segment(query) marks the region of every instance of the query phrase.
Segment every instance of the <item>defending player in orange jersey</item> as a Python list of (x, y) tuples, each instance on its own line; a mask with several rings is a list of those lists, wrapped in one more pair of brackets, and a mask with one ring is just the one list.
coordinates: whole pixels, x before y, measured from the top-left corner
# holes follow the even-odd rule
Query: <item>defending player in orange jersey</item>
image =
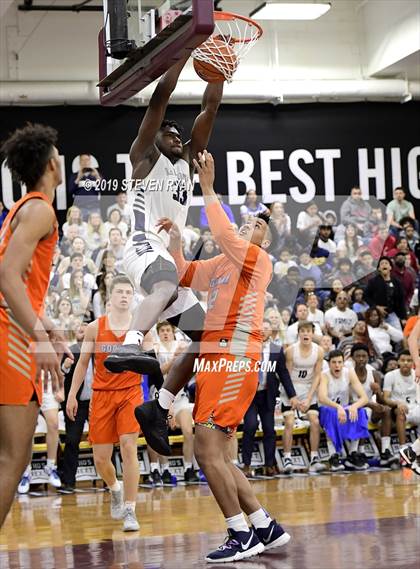
[[(124, 341), (126, 333), (130, 328), (132, 314), (130, 307), (133, 297), (133, 285), (126, 276), (118, 276), (113, 279), (110, 290), (110, 308), (108, 314), (99, 318), (87, 326), (80, 357), (75, 369), (66, 409), (68, 417), (74, 421), (78, 406), (76, 395), (84, 379), (91, 358), (94, 357), (94, 374), (92, 386), (93, 392), (89, 421), (89, 438), (92, 445), (96, 469), (111, 490), (111, 515), (113, 519), (123, 519), (123, 531), (137, 531), (139, 527), (135, 513), (135, 509), (139, 476), (139, 466), (137, 454), (137, 440), (139, 433), (139, 427), (134, 415), (134, 408), (144, 400), (141, 385), (141, 375), (129, 371), (117, 374), (108, 371), (104, 366), (104, 359)], [(116, 477), (115, 469), (111, 461), (113, 445), (119, 441), (123, 463), (123, 489)]]
[(0, 471), (0, 528), (9, 510), (22, 473), (31, 458), (32, 441), (42, 397), (42, 376), (50, 375), (54, 391), (58, 391), (64, 385), (58, 357), (65, 351), (72, 358), (72, 354), (65, 345), (63, 337), (43, 314), (44, 299), (48, 286), (53, 256), (58, 234), (56, 217), (52, 206), (56, 188), (62, 181), (59, 155), (56, 146), (57, 132), (52, 128), (37, 124), (28, 126), (15, 131), (3, 145), (1, 150), (6, 159), (6, 163), (16, 181), (26, 184), (27, 194), (14, 205), (5, 220), (0, 233)]
[[(270, 246), (275, 236), (264, 213), (249, 219), (236, 235), (213, 189), (214, 175), (214, 163), (211, 154), (204, 151), (195, 162), (199, 175), (210, 229), (223, 254), (206, 261), (186, 262), (183, 256), (179, 228), (174, 224), (170, 230), (170, 250), (176, 262), (182, 285), (208, 292), (208, 308), (200, 348), (196, 380), (196, 401), (194, 410), (195, 428), (194, 454), (207, 479), (214, 496), (225, 517), (229, 536), (222, 546), (207, 556), (206, 560), (212, 563), (235, 561), (261, 553), (265, 549), (282, 546), (291, 538), (283, 529), (261, 506), (244, 474), (230, 460), (230, 438), (237, 428), (255, 395), (258, 383), (258, 368), (262, 351), (262, 327), (265, 293), (272, 276), (272, 264), (266, 251)], [(249, 529), (244, 512), (252, 525)]]

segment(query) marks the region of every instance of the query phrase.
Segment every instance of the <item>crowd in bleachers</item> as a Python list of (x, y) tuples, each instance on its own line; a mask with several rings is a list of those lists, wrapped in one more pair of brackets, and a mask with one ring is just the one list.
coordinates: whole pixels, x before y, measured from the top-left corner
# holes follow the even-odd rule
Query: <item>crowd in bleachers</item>
[[(363, 344), (368, 348), (368, 365), (382, 377), (398, 365), (398, 355), (406, 346), (407, 330), (411, 328), (418, 312), (420, 247), (419, 226), (413, 207), (402, 188), (394, 189), (394, 199), (382, 208), (372, 206), (362, 196), (360, 188), (354, 187), (337, 212), (320, 210), (316, 203), (307, 203), (297, 216), (289, 215), (283, 203), (262, 204), (254, 190), (248, 190), (243, 205), (236, 211), (220, 199), (231, 222), (237, 227), (252, 215), (268, 210), (277, 232), (277, 247), (270, 253), (273, 266), (273, 278), (266, 293), (265, 326), (269, 328), (269, 340), (275, 344), (287, 346), (297, 341), (298, 322), (309, 321), (315, 324), (313, 341), (323, 347), (326, 354), (335, 348), (342, 350), (346, 362), (351, 362), (352, 346)], [(60, 229), (61, 237), (56, 249), (45, 310), (56, 326), (64, 331), (70, 345), (76, 345), (82, 325), (106, 313), (110, 284), (114, 276), (124, 272), (124, 245), (130, 233), (130, 219), (125, 192), (116, 193), (111, 204), (83, 191), (83, 180), (100, 178), (98, 170), (91, 166), (88, 155), (83, 155), (79, 171), (71, 181), (73, 204), (67, 211), (66, 220)], [(209, 259), (220, 253), (208, 227), (204, 207), (199, 216), (200, 226), (187, 225), (183, 234), (183, 251), (186, 259)], [(206, 294), (198, 293), (202, 305), (206, 307)], [(136, 293), (135, 303), (141, 302), (141, 295)], [(4, 217), (0, 208), (0, 221)]]

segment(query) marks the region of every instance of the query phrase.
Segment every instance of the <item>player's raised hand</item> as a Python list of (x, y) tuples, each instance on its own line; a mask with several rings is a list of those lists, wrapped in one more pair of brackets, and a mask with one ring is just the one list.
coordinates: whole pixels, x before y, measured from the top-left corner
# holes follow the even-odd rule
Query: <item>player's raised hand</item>
[(173, 223), (171, 228), (169, 231), (169, 235), (170, 239), (168, 247), (168, 251), (171, 253), (175, 253), (181, 251), (182, 249), (182, 237), (181, 232), (178, 226), (174, 223)]
[(199, 176), (200, 185), (203, 191), (207, 189), (213, 188), (214, 181), (215, 175), (214, 160), (211, 154), (205, 149), (202, 154), (200, 151), (198, 154), (198, 161), (194, 158), (193, 162)]
[(169, 218), (167, 217), (163, 217), (157, 220), (156, 226), (158, 229), (157, 233), (159, 234), (162, 230), (164, 230), (169, 233), (173, 225), (173, 221)]

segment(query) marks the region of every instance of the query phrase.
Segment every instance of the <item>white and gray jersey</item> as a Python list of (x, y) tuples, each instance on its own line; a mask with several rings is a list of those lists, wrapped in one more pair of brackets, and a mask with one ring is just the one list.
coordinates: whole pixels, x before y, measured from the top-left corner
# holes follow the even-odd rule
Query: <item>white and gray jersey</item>
[(129, 207), (131, 219), (131, 239), (136, 242), (145, 241), (151, 241), (155, 244), (160, 243), (166, 248), (169, 243), (169, 234), (164, 230), (157, 234), (156, 223), (160, 218), (167, 217), (177, 224), (182, 234), (185, 225), (192, 195), (193, 186), (191, 181), (190, 166), (184, 159), (178, 159), (174, 164), (165, 156), (161, 153), (157, 161), (147, 176), (141, 180), (133, 180), (132, 187), (127, 193), (127, 202)]
[(343, 368), (340, 376), (338, 378), (334, 377), (329, 369), (325, 374), (328, 379), (328, 398), (334, 402), (340, 405), (345, 406), (349, 404), (350, 394), (350, 372), (347, 368)]
[[(367, 374), (366, 379), (364, 383), (360, 382), (368, 398), (369, 402), (372, 402), (373, 392), (371, 388), (371, 384), (375, 382), (374, 376), (373, 374), (373, 370), (371, 367), (367, 367)], [(352, 398), (353, 400), (357, 400), (359, 398), (357, 394), (352, 389)]]
[[(309, 356), (302, 356), (300, 349), (299, 343), (292, 344), (292, 363), (291, 378), (298, 398), (302, 400), (306, 398), (311, 387), (314, 377), (314, 370), (317, 362), (319, 351), (318, 345), (312, 342), (311, 347), (311, 351)], [(316, 394), (314, 394), (311, 404), (316, 403)]]
[(391, 392), (391, 400), (398, 401), (410, 405), (417, 403), (420, 403), (420, 401), (417, 401), (416, 392), (415, 373), (413, 369), (410, 374), (411, 375), (405, 376), (402, 375), (399, 369), (397, 369), (385, 374), (383, 390)]

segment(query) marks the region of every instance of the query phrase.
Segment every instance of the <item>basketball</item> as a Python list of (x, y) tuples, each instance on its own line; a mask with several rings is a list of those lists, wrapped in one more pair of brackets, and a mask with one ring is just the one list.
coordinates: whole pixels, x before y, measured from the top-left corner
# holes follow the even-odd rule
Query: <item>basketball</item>
[(225, 41), (213, 37), (208, 40), (200, 47), (200, 51), (203, 56), (208, 57), (208, 61), (204, 61), (194, 58), (193, 62), (195, 71), (201, 79), (209, 83), (215, 83), (225, 81), (227, 77), (230, 78), (236, 70), (238, 63), (238, 59), (234, 51)]

